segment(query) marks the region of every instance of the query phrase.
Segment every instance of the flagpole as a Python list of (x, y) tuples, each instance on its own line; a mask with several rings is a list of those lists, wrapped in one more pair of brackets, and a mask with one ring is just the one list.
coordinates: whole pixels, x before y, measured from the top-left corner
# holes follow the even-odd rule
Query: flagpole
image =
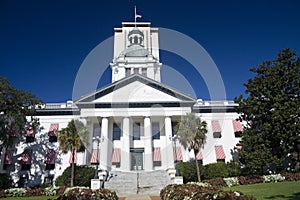
[(136, 6), (134, 6), (134, 14), (135, 24), (135, 28), (136, 26)]

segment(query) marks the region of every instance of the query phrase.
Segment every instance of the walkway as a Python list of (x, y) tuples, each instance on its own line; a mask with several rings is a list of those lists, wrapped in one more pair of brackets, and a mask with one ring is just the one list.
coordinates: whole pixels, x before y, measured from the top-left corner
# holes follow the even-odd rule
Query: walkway
[(119, 200), (160, 200), (160, 199), (159, 195), (139, 195), (135, 194), (137, 195), (128, 195), (119, 197)]

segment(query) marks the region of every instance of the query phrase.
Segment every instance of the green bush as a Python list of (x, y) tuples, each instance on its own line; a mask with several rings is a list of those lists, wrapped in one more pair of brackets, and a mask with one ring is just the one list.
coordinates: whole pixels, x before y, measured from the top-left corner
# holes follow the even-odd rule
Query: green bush
[[(183, 178), (184, 183), (198, 181), (197, 175), (196, 166), (195, 162), (179, 162), (178, 164), (179, 174), (184, 177)], [(202, 174), (203, 168), (203, 167), (199, 162), (200, 170), (200, 174)]]
[(204, 179), (208, 180), (209, 179), (222, 178), (227, 177), (229, 176), (229, 172), (226, 163), (220, 162), (216, 163), (212, 163), (204, 166), (203, 172), (202, 174)]
[(12, 183), (11, 177), (7, 174), (0, 174), (0, 189), (7, 189), (11, 187)]
[[(75, 172), (74, 185), (79, 186), (85, 186), (89, 188), (91, 179), (93, 178), (95, 173), (95, 169), (91, 167), (85, 166), (75, 166)], [(71, 177), (71, 166), (67, 168), (66, 168), (61, 176), (57, 177), (57, 178), (55, 181), (55, 185), (58, 186), (65, 186), (70, 185)]]
[(235, 159), (231, 160), (232, 161), (226, 163), (227, 168), (229, 175), (229, 177), (233, 177), (240, 176), (241, 174), (241, 164), (239, 160), (238, 159)]

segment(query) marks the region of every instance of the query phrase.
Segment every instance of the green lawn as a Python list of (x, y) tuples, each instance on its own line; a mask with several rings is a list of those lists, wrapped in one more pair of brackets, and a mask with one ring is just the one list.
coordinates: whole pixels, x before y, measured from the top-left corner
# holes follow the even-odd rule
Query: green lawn
[(295, 181), (297, 182), (286, 182), (270, 183), (266, 183), (247, 185), (236, 186), (229, 188), (223, 188), (226, 190), (239, 191), (245, 194), (253, 196), (259, 200), (271, 199), (278, 200), (299, 200), (300, 198), (300, 181)]

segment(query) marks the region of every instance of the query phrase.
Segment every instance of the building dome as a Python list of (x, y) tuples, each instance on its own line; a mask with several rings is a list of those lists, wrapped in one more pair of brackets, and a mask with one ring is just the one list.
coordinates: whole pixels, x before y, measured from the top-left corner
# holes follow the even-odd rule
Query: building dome
[(150, 53), (147, 49), (145, 49), (141, 46), (137, 44), (134, 44), (130, 46), (121, 53), (120, 56), (131, 57), (145, 57), (151, 54)]
[(130, 31), (128, 35), (129, 38), (132, 34), (142, 35), (140, 36), (144, 37), (144, 35), (142, 31), (141, 31), (136, 27), (134, 28), (132, 28), (134, 29)]
[(128, 34), (128, 39), (130, 43), (129, 47), (130, 46), (134, 44), (137, 44), (142, 46), (143, 44), (144, 39), (144, 35), (142, 31), (141, 31), (136, 27), (134, 27), (133, 30), (131, 30)]

